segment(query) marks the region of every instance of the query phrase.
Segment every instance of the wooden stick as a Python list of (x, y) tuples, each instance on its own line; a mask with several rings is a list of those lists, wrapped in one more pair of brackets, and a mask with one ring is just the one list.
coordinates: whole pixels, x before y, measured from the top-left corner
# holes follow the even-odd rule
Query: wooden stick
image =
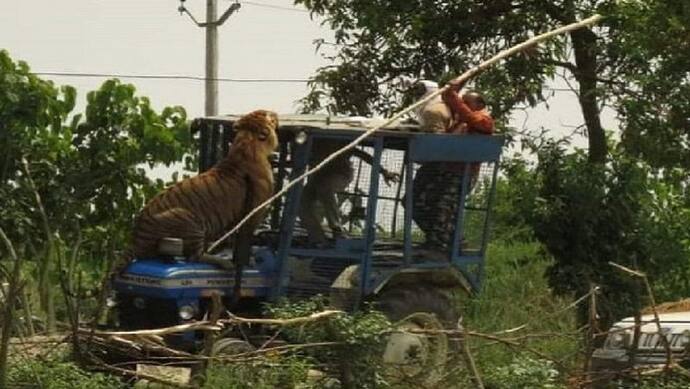
[(119, 331), (102, 331), (82, 328), (78, 329), (80, 334), (100, 336), (102, 337), (113, 336), (118, 337), (127, 336), (150, 335), (164, 335), (181, 332), (196, 330), (217, 331), (223, 328), (219, 325), (213, 325), (207, 321), (202, 321), (191, 323), (178, 325), (169, 327), (153, 329), (143, 330)]
[(249, 319), (236, 316), (228, 312), (230, 319), (219, 320), (220, 323), (226, 323), (233, 324), (237, 323), (254, 324), (276, 325), (283, 326), (301, 325), (306, 323), (320, 320), (332, 316), (344, 313), (343, 311), (337, 310), (325, 310), (327, 311), (317, 312), (305, 317), (299, 317), (287, 319), (278, 319), (256, 318)]
[(0, 228), (0, 238), (13, 261), (14, 265), (8, 280), (8, 289), (5, 297), (6, 299), (4, 309), (0, 339), (0, 387), (6, 387), (7, 381), (9, 348), (12, 329), (15, 323), (14, 303), (19, 292), (22, 262), (21, 257), (17, 256), (13, 244), (7, 236), (2, 228)]
[[(351, 142), (326, 158), (321, 162), (284, 186), (280, 191), (259, 205), (248, 214), (228, 232), (210, 246), (207, 252), (211, 252), (229, 237), (241, 228), (247, 221), (261, 210), (286, 193), (290, 189), (344, 153), (355, 147), (375, 132), (393, 123), (401, 117), (419, 106), (426, 103), (446, 90), (448, 84), (435, 92), (400, 111), (382, 124), (368, 130)], [(558, 35), (595, 24), (602, 19), (602, 15), (595, 15), (586, 19), (548, 32), (531, 38), (526, 41), (508, 49), (504, 50), (454, 79), (453, 82), (461, 83), (466, 81), (503, 59), (513, 55), (546, 40)]]
[(230, 318), (218, 320), (214, 324), (210, 321), (202, 321), (155, 329), (126, 331), (101, 331), (83, 328), (79, 329), (79, 333), (87, 335), (94, 335), (104, 337), (113, 336), (113, 337), (162, 335), (195, 330), (214, 331), (218, 331), (223, 329), (225, 325), (232, 324), (257, 324), (286, 326), (299, 325), (324, 319), (334, 315), (343, 313), (343, 311), (335, 310), (327, 310), (309, 315), (309, 316), (286, 319), (246, 318), (239, 317), (229, 313)]
[(660, 339), (665, 350), (666, 358), (666, 369), (675, 364), (670, 343), (666, 334), (662, 330), (660, 318), (656, 306), (654, 294), (646, 274), (642, 272), (628, 268), (624, 266), (611, 261), (608, 261), (610, 265), (630, 274), (641, 278), (646, 286), (646, 290), (651, 302), (651, 307), (654, 317), (654, 319)]
[(472, 374), (473, 380), (477, 389), (484, 389), (485, 387), (481, 376), (475, 362), (472, 354), (469, 347), (468, 342), (469, 336), (469, 332), (465, 326), (460, 326), (462, 327), (458, 329), (462, 332), (461, 342), (461, 346), (463, 357), (468, 368)]

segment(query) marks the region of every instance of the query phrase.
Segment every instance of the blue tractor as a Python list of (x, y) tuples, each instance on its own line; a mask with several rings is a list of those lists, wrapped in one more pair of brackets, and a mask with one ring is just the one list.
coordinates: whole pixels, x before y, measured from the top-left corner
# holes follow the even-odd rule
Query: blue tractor
[[(334, 307), (346, 310), (356, 310), (365, 302), (370, 301), (395, 322), (420, 312), (431, 315), (444, 325), (457, 325), (456, 292), (472, 294), (481, 289), (491, 213), (499, 161), (504, 140), (501, 136), (430, 134), (421, 132), (416, 124), (399, 123), (376, 132), (358, 147), (374, 157), (371, 166), (354, 161), (355, 174), (349, 186), (338, 197), (346, 228), (346, 234), (333, 234), (327, 246), (311, 247), (298, 217), (304, 185), (298, 184), (272, 206), (268, 217), (253, 237), (251, 261), (237, 276), (233, 271), (207, 264), (186, 262), (184, 257), (168, 253), (156, 258), (137, 258), (114, 279), (117, 321), (122, 329), (140, 329), (170, 326), (201, 319), (209, 310), (212, 294), (220, 294), (226, 308), (239, 315), (255, 315), (263, 303), (282, 298), (305, 298), (319, 294), (328, 297)], [(414, 173), (422, 164), (433, 163), (463, 163), (466, 170), (482, 165), (473, 190), (469, 178), (463, 179), (457, 200), (454, 237), (448, 250), (437, 254), (421, 247), (423, 236), (412, 219)], [(375, 119), (329, 117), (313, 115), (284, 115), (279, 118), (280, 147), (273, 161), (277, 191), (286, 183), (304, 173), (309, 166), (314, 147), (324, 140), (348, 143), (379, 123)], [(199, 159), (201, 172), (209, 168), (226, 153), (233, 136), (233, 123), (239, 115), (195, 119), (191, 129), (199, 134)], [(393, 362), (402, 358), (410, 348), (425, 346), (429, 355), (435, 352), (422, 344), (424, 339), (409, 336), (392, 339), (384, 357)], [(190, 332), (168, 339), (181, 348), (194, 349), (202, 342), (199, 334)], [(393, 186), (384, 184), (379, 174), (382, 167), (399, 172), (402, 179)], [(231, 261), (231, 249), (218, 253)], [(429, 324), (418, 322), (405, 325), (424, 326)], [(223, 343), (215, 350), (222, 353)]]

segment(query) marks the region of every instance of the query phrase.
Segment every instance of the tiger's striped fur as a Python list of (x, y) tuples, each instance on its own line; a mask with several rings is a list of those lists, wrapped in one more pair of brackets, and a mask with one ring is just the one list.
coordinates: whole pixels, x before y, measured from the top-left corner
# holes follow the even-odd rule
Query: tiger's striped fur
[[(226, 157), (206, 172), (184, 180), (158, 194), (146, 205), (136, 219), (133, 235), (133, 256), (140, 258), (151, 257), (157, 255), (159, 241), (165, 237), (182, 238), (184, 254), (191, 261), (199, 260), (209, 244), (235, 225), (253, 209), (273, 195), (273, 173), (268, 157), (276, 149), (278, 142), (277, 134), (278, 122), (277, 115), (271, 111), (257, 110), (242, 117), (234, 123), (235, 137)], [(266, 212), (259, 212), (242, 227), (237, 234), (248, 240)], [(248, 246), (245, 250), (248, 256)]]

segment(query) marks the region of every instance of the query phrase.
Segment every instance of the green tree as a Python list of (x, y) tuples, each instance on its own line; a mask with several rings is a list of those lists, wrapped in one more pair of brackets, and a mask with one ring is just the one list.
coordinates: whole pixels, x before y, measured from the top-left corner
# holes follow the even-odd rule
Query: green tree
[[(535, 173), (539, 182), (536, 202), (532, 210), (522, 209), (530, 215), (524, 219), (532, 225), (534, 233), (556, 260), (547, 272), (549, 283), (556, 294), (583, 296), (594, 286), (600, 287), (597, 310), (603, 328), (608, 328), (619, 318), (632, 315), (639, 310), (646, 300), (638, 280), (611, 266), (609, 261), (649, 273), (658, 295), (665, 299), (677, 299), (686, 295), (690, 273), (690, 263), (686, 260), (690, 254), (690, 227), (682, 221), (690, 211), (681, 192), (662, 178), (651, 174), (652, 169), (649, 165), (631, 158), (617, 148), (608, 156), (606, 165), (600, 166), (591, 164), (582, 150), (569, 154), (556, 144), (551, 144), (539, 153), (540, 163)], [(579, 320), (582, 325), (588, 322), (588, 305), (580, 305)]]
[(624, 58), (613, 77), (606, 84), (618, 96), (617, 107), (622, 127), (622, 141), (627, 152), (648, 162), (655, 168), (672, 168), (689, 169), (690, 162), (690, 2), (665, 0), (621, 2), (610, 18), (611, 32), (608, 44), (613, 58)]
[[(115, 249), (124, 249), (131, 222), (142, 205), (165, 184), (160, 180), (152, 180), (146, 176), (145, 166), (168, 165), (184, 160), (191, 169), (195, 160), (189, 155), (192, 144), (184, 109), (180, 107), (166, 107), (159, 113), (152, 108), (147, 98), (137, 96), (134, 86), (121, 83), (117, 80), (107, 80), (99, 90), (88, 93), (86, 114), (72, 114), (76, 93), (73, 87), (59, 87), (32, 74), (27, 63), (13, 61), (7, 52), (0, 50), (0, 147), (5, 153), (0, 160), (0, 225), (23, 256), (32, 259), (34, 276), (38, 282), (39, 299), (49, 327), (53, 329), (55, 320), (55, 285), (57, 281), (57, 270), (67, 264), (70, 271), (90, 266), (93, 271), (83, 278), (94, 282)], [(2, 247), (0, 258), (7, 257)]]
[[(582, 0), (452, 1), (417, 0), (413, 1), (385, 0), (376, 2), (356, 0), (294, 0), (321, 17), (335, 32), (335, 42), (319, 41), (319, 48), (328, 45), (327, 56), (334, 63), (320, 69), (312, 80), (312, 91), (303, 101), (305, 110), (312, 111), (324, 108), (335, 113), (366, 115), (375, 112), (386, 114), (398, 110), (406, 79), (428, 78), (443, 81), (458, 74), (491, 55), (525, 40), (529, 37), (598, 13), (607, 16), (600, 26), (578, 30), (544, 43), (537, 49), (511, 57), (478, 77), (474, 86), (486, 93), (495, 116), (503, 118), (519, 104), (535, 104), (550, 97), (543, 86), (559, 75), (573, 81), (588, 136), (590, 161), (604, 162), (607, 154), (606, 136), (600, 120), (600, 105), (610, 104), (624, 116), (625, 134), (639, 153), (652, 154), (670, 145), (668, 141), (682, 128), (687, 136), (689, 101), (687, 68), (690, 57), (688, 48), (689, 4), (676, 0), (586, 1)], [(648, 137), (655, 139), (650, 143), (633, 141)], [(663, 135), (656, 132), (660, 126), (668, 129)], [(664, 108), (661, 115), (653, 115), (658, 108)], [(686, 153), (689, 145), (683, 144)]]

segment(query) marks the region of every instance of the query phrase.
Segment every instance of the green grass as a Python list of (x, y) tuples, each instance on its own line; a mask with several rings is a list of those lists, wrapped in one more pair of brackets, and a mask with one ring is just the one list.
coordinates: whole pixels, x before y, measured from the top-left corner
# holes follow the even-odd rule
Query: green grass
[[(576, 336), (568, 336), (575, 331), (576, 323), (573, 309), (569, 306), (573, 300), (552, 296), (543, 273), (552, 261), (543, 252), (537, 242), (515, 243), (495, 242), (490, 245), (487, 257), (487, 266), (483, 289), (478, 297), (463, 302), (464, 324), (472, 331), (512, 338), (529, 337), (516, 340), (524, 346), (512, 348), (500, 343), (474, 338), (470, 344), (481, 371), (489, 372), (499, 367), (509, 366), (517, 360), (527, 358), (544, 359), (535, 353), (526, 350), (526, 346), (560, 362), (560, 367), (569, 368), (575, 367), (581, 343)], [(499, 333), (519, 327), (522, 328), (509, 334)]]

